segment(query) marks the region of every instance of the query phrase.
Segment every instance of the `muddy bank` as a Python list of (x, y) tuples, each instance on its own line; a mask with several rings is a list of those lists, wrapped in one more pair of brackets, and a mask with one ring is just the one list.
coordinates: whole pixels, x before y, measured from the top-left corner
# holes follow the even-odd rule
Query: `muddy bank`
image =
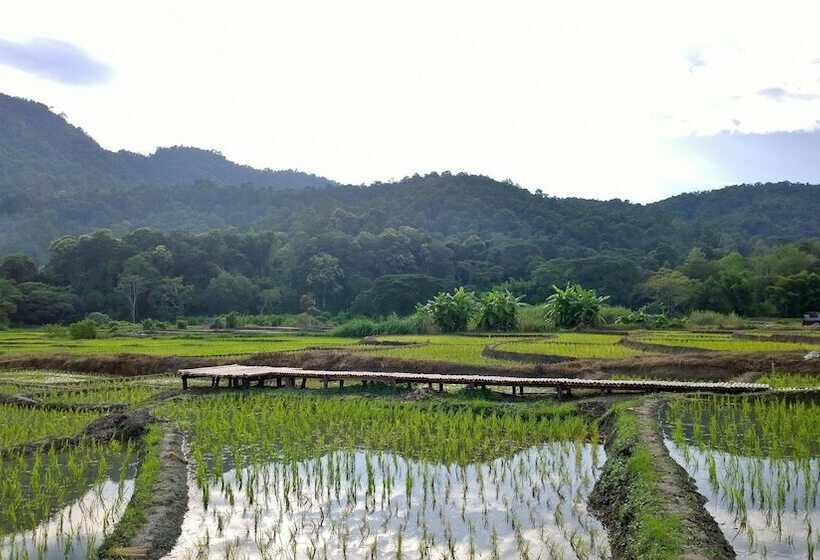
[(591, 495), (589, 504), (593, 512), (604, 521), (615, 558), (636, 559), (646, 557), (678, 557), (690, 560), (723, 559), (735, 558), (735, 554), (717, 524), (704, 507), (705, 500), (697, 491), (694, 483), (684, 470), (669, 455), (664, 445), (657, 417), (661, 399), (652, 399), (634, 407), (616, 410), (608, 416), (605, 427), (607, 459), (602, 474)]
[(102, 442), (114, 439), (136, 439), (142, 435), (151, 419), (148, 409), (140, 409), (132, 412), (118, 412), (103, 416), (91, 422), (81, 433), (76, 436), (60, 438), (49, 438), (3, 449), (0, 449), (0, 456), (32, 453), (37, 450), (51, 448), (58, 449), (79, 444), (82, 440), (93, 440)]
[(169, 425), (163, 425), (159, 449), (160, 466), (157, 478), (150, 491), (150, 497), (144, 509), (144, 521), (137, 527), (127, 546), (136, 547), (147, 547), (149, 550), (148, 559), (162, 558), (172, 549), (180, 536), (183, 520), (188, 508), (188, 468), (183, 449), (183, 436), (179, 430)]

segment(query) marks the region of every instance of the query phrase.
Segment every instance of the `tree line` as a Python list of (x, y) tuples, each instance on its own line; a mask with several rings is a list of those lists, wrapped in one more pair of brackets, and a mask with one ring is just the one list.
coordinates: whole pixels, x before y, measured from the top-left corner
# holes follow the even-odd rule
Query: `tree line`
[(748, 252), (697, 245), (682, 254), (662, 242), (647, 253), (604, 247), (574, 257), (537, 244), (495, 235), (441, 235), (403, 226), (351, 233), (330, 230), (314, 236), (305, 232), (257, 231), (165, 232), (141, 228), (119, 237), (104, 229), (88, 234), (62, 236), (51, 243), (46, 262), (41, 266), (28, 254), (10, 254), (0, 259), (0, 321), (28, 324), (69, 323), (95, 311), (135, 322), (149, 317), (172, 321), (184, 316), (211, 316), (235, 311), (246, 314), (299, 313), (307, 304), (324, 312), (375, 317), (413, 312), (417, 304), (458, 286), (481, 293), (509, 291), (513, 297), (530, 304), (544, 303), (556, 287), (577, 283), (609, 297), (608, 303), (637, 309), (648, 304), (662, 305), (673, 316), (699, 308), (748, 316), (796, 316), (808, 309), (820, 309), (820, 241), (769, 245), (761, 240)]

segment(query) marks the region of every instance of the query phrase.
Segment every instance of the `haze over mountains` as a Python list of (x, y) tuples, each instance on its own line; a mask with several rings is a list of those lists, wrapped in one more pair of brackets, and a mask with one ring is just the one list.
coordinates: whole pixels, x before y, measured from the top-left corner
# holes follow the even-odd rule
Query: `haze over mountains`
[(160, 148), (151, 156), (104, 150), (87, 134), (41, 104), (0, 94), (0, 255), (22, 250), (43, 262), (50, 243), (59, 236), (109, 228), (118, 236), (140, 227), (197, 232), (229, 228), (264, 230), (315, 235), (335, 231), (350, 235), (406, 226), (447, 239), (465, 239), (473, 235), (489, 239), (508, 239), (541, 246), (543, 259), (569, 252), (587, 256), (608, 248), (647, 253), (666, 243), (681, 255), (696, 243), (726, 250), (750, 251), (756, 242), (781, 243), (818, 238), (820, 230), (817, 214), (820, 186), (786, 183), (729, 187), (721, 190), (681, 195), (653, 204), (637, 205), (619, 200), (605, 201), (554, 198), (482, 176), (444, 173), (410, 177), (394, 183), (358, 187), (338, 185), (331, 180), (302, 172), (261, 170), (232, 163), (217, 152), (185, 147)]

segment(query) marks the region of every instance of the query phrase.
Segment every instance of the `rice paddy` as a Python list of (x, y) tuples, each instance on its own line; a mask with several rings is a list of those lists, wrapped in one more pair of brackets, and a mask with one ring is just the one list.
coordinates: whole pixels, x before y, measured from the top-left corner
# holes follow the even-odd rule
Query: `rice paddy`
[(646, 354), (648, 353), (633, 349), (619, 344), (623, 336), (618, 335), (574, 333), (558, 333), (549, 339), (533, 340), (519, 340), (498, 344), (495, 349), (519, 353), (549, 355), (581, 359), (612, 359), (623, 358)]
[(157, 410), (189, 431), (194, 490), (183, 528), (184, 537), (171, 554), (174, 559), (208, 556), (274, 558), (607, 558), (608, 547), (602, 525), (586, 512), (585, 503), (604, 458), (595, 427), (566, 406), (535, 409), (528, 415), (489, 408), (480, 413), (468, 408), (451, 409), (437, 405), (352, 397), (344, 399), (301, 395), (291, 391), (276, 397), (256, 394), (221, 396), (165, 404)]
[(0, 470), (4, 474), (0, 480), (0, 560), (63, 558), (95, 558), (98, 546), (106, 535), (112, 531), (123, 512), (133, 490), (133, 479), (136, 467), (136, 449), (134, 444), (115, 441), (104, 444), (88, 440), (76, 446), (58, 451), (53, 448), (40, 449), (30, 454), (13, 454), (0, 457)]
[(775, 389), (792, 388), (816, 388), (820, 387), (820, 375), (816, 374), (805, 374), (781, 372), (777, 372), (773, 374), (767, 374), (760, 377), (756, 382), (765, 383)]
[(51, 437), (68, 437), (77, 435), (89, 423), (101, 415), (95, 412), (89, 412), (39, 409), (8, 404), (0, 404), (0, 449), (6, 448)]
[(813, 400), (777, 398), (740, 399), (716, 397), (672, 401), (667, 409), (664, 425), (667, 446), (673, 458), (680, 463), (695, 480), (699, 491), (707, 498), (706, 508), (716, 520), (740, 558), (813, 558), (820, 543), (817, 528), (820, 523), (818, 504), (818, 488), (820, 484), (820, 406)]
[(658, 332), (648, 332), (636, 337), (637, 342), (666, 346), (718, 351), (751, 352), (809, 351), (814, 350), (820, 350), (820, 339), (816, 344), (808, 342), (779, 342), (762, 339), (756, 340), (735, 337), (730, 333), (703, 333), (660, 331)]
[(502, 360), (485, 357), (482, 353), (486, 345), (509, 341), (516, 341), (516, 337), (479, 336), (440, 335), (404, 335), (379, 337), (379, 341), (412, 344), (416, 346), (380, 347), (365, 348), (369, 355), (397, 358), (410, 360), (450, 362), (467, 365), (514, 367), (520, 364), (514, 361)]
[(356, 339), (314, 335), (230, 334), (224, 333), (189, 335), (120, 336), (87, 340), (72, 340), (49, 337), (45, 331), (34, 330), (0, 332), (0, 355), (56, 353), (95, 355), (127, 353), (168, 356), (237, 356), (261, 353), (292, 351), (315, 347), (332, 347), (356, 344)]

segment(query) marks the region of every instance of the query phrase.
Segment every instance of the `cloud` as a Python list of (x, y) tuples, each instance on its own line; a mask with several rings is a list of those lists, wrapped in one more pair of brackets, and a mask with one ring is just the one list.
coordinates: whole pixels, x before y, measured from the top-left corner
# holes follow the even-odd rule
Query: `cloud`
[(23, 43), (17, 43), (0, 38), (0, 64), (10, 66), (42, 78), (69, 85), (93, 85), (107, 82), (112, 71), (104, 64), (94, 59), (75, 45), (61, 41), (49, 39), (36, 39)]
[(790, 92), (780, 87), (772, 87), (770, 88), (766, 88), (758, 91), (758, 94), (776, 101), (795, 100), (809, 101), (818, 99), (819, 96), (815, 94), (806, 94)]

